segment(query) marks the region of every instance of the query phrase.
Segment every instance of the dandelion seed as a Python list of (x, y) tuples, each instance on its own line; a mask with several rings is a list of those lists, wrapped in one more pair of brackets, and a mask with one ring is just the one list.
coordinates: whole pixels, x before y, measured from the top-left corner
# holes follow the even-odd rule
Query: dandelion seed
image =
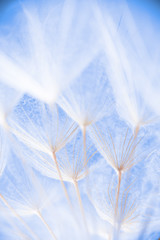
[(48, 230), (51, 235), (53, 239), (56, 239), (55, 235), (52, 230), (47, 223), (42, 214), (43, 211), (47, 204), (51, 203), (52, 196), (50, 196), (54, 194), (47, 194), (48, 189), (44, 189), (42, 185), (39, 180), (34, 173), (26, 164), (16, 160), (14, 155), (14, 164), (10, 161), (10, 165), (7, 169), (6, 174), (4, 179), (2, 179), (1, 186), (5, 181), (6, 188), (4, 193), (2, 196), (2, 189), (0, 196), (5, 205), (10, 209), (13, 214), (26, 228), (33, 237), (38, 240), (39, 238), (29, 225), (22, 218), (28, 216), (34, 216), (32, 215), (38, 216)]
[[(28, 126), (27, 131), (24, 131), (23, 127), (12, 122), (12, 126), (11, 130), (20, 140), (23, 143), (27, 146), (27, 149), (24, 145), (24, 155), (25, 159), (28, 159), (29, 163), (43, 174), (46, 176), (56, 179), (59, 179), (63, 188), (66, 198), (72, 210), (73, 211), (71, 202), (65, 185), (62, 177), (59, 164), (57, 158), (57, 152), (61, 150), (72, 137), (72, 136), (78, 128), (74, 122), (72, 121), (61, 111), (61, 120), (59, 115), (60, 109), (55, 105), (52, 112), (49, 106), (45, 105), (38, 104), (38, 119), (37, 126), (29, 117), (25, 111), (25, 119), (27, 119), (29, 125)], [(27, 127), (26, 121), (24, 126)], [(27, 132), (30, 131), (30, 133)]]

